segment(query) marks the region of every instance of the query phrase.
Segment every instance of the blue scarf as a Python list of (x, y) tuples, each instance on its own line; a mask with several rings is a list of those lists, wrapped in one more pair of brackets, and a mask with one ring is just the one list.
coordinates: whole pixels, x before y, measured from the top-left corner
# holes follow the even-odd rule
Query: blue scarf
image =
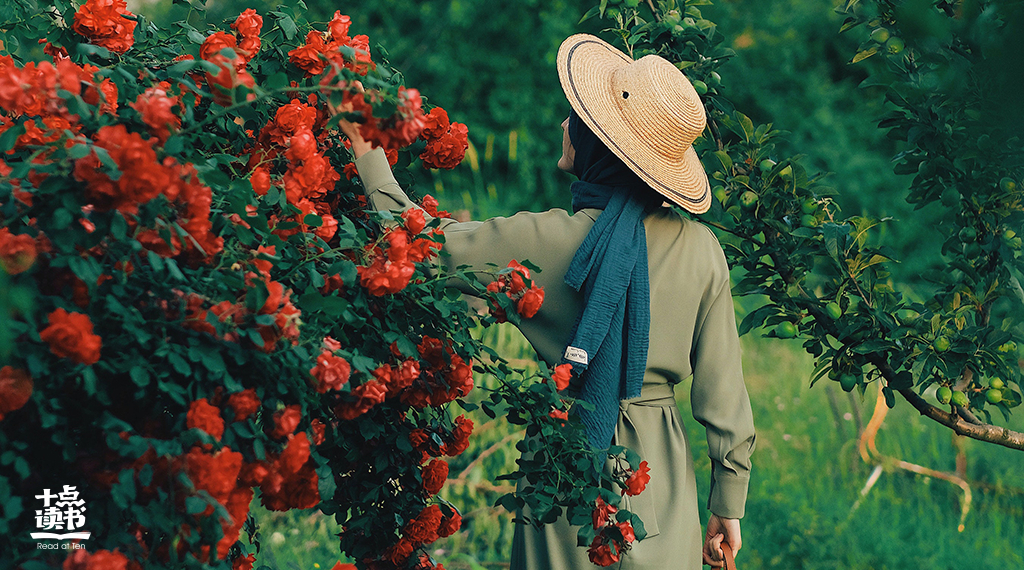
[(660, 205), (663, 199), (607, 148), (579, 118), (575, 112), (570, 112), (568, 130), (575, 153), (574, 170), (579, 180), (571, 185), (573, 212), (587, 207), (603, 210), (575, 254), (565, 277), (566, 284), (583, 293), (584, 306), (572, 330), (564, 361), (572, 363), (574, 373), (582, 375), (582, 389), (576, 397), (593, 405), (593, 412), (575, 407), (585, 427), (589, 441), (595, 449), (606, 449), (611, 443), (618, 416), (619, 400), (639, 397), (646, 367), (650, 324), (650, 294), (646, 237), (643, 220), (647, 213)]

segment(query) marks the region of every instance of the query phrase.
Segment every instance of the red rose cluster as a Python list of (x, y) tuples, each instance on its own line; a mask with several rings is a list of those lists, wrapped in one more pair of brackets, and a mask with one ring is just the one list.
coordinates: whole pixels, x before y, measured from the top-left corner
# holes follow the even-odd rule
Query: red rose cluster
[[(384, 552), (383, 558), (397, 567), (404, 567), (415, 549), (457, 532), (461, 526), (461, 516), (454, 510), (446, 516), (439, 505), (429, 505), (422, 510), (419, 515), (407, 523), (402, 530), (402, 537), (399, 541)], [(419, 558), (420, 565), (416, 568), (435, 568), (443, 570), (443, 565), (433, 566), (429, 558), (424, 555)]]
[[(352, 388), (348, 398), (334, 407), (335, 416), (343, 420), (353, 420), (388, 399), (394, 399), (420, 410), (428, 406), (437, 407), (468, 394), (473, 388), (472, 366), (437, 339), (425, 335), (418, 347), (420, 360), (406, 359), (400, 364), (383, 364), (372, 372), (372, 378)], [(442, 451), (455, 456), (465, 449), (473, 424), (464, 418), (461, 422), (457, 420), (458, 427), (452, 433), (453, 443)], [(442, 450), (435, 454), (424, 453), (421, 460), (425, 460), (429, 455), (438, 456)], [(396, 358), (402, 356), (393, 348)]]
[[(319, 75), (330, 65), (348, 69), (360, 75), (366, 75), (369, 69), (375, 69), (376, 65), (371, 59), (369, 47), (369, 39), (367, 35), (348, 36), (351, 21), (350, 17), (337, 11), (328, 25), (328, 33), (312, 30), (307, 35), (305, 44), (288, 52), (290, 62), (306, 72), (307, 77)], [(346, 59), (343, 54), (342, 47), (351, 48), (354, 52), (354, 59)]]
[[(388, 230), (376, 244), (368, 245), (366, 249), (370, 263), (357, 268), (361, 285), (372, 295), (379, 296), (396, 293), (404, 289), (410, 281), (415, 270), (415, 263), (431, 259), (436, 256), (441, 244), (431, 238), (442, 235), (442, 231), (435, 228), (424, 234), (426, 223), (424, 210), (412, 208), (402, 213), (404, 229), (395, 228)], [(417, 237), (423, 235), (427, 237)]]
[[(236, 87), (243, 86), (252, 89), (256, 83), (245, 67), (261, 48), (260, 32), (262, 28), (263, 20), (251, 7), (239, 15), (231, 26), (236, 32), (236, 36), (223, 32), (215, 32), (206, 38), (200, 48), (200, 58), (217, 65), (220, 69), (216, 75), (206, 73), (206, 81), (210, 84), (214, 97), (214, 102), (222, 106), (229, 106), (233, 100), (232, 92)], [(234, 57), (229, 57), (221, 52), (229, 47), (235, 53)], [(256, 96), (250, 92), (247, 99), (251, 100)]]
[(87, 0), (78, 10), (74, 16), (73, 30), (86, 38), (92, 43), (119, 54), (123, 54), (131, 48), (134, 42), (134, 30), (137, 24), (133, 14), (127, 10), (126, 0)]
[[(528, 288), (525, 281), (530, 279), (530, 270), (513, 259), (497, 279), (488, 284), (487, 290), (494, 294), (504, 294), (515, 302), (516, 312), (524, 318), (531, 318), (539, 311), (544, 299), (544, 288), (531, 284)], [(489, 299), (490, 313), (499, 323), (507, 321), (507, 314), (493, 299)]]
[[(185, 254), (189, 260), (210, 262), (223, 248), (223, 239), (213, 233), (211, 217), (212, 191), (199, 181), (197, 172), (191, 164), (180, 164), (171, 156), (159, 161), (154, 146), (156, 138), (144, 139), (137, 133), (128, 132), (123, 124), (101, 127), (95, 136), (95, 146), (106, 150), (120, 171), (119, 178), (115, 182), (104, 172), (101, 161), (95, 150), (75, 162), (74, 177), (86, 184), (86, 193), (97, 211), (116, 209), (128, 215), (136, 215), (139, 206), (162, 194), (176, 207), (177, 220), (157, 219), (157, 227), (140, 230), (137, 238), (145, 247), (163, 257), (172, 257)], [(189, 234), (189, 239), (181, 239), (170, 229), (172, 220)], [(129, 224), (133, 229), (137, 222), (129, 217)]]
[[(308, 229), (304, 220), (307, 215), (319, 216), (323, 222), (312, 232), (324, 241), (331, 240), (337, 230), (337, 221), (331, 213), (333, 208), (325, 199), (341, 176), (321, 151), (321, 146), (326, 140), (328, 133), (324, 130), (328, 117), (324, 110), (315, 106), (316, 96), (310, 95), (307, 104), (295, 99), (277, 109), (274, 120), (267, 123), (260, 131), (257, 143), (249, 159), (249, 166), (252, 170), (250, 181), (256, 194), (263, 197), (274, 186), (283, 186), (288, 203), (300, 211), (291, 218), (298, 226), (287, 230), (274, 229), (274, 233), (283, 239)], [(286, 161), (285, 172), (280, 178), (271, 174), (276, 162), (282, 155)], [(272, 225), (277, 225), (276, 213), (272, 218)]]
[(593, 528), (598, 531), (588, 550), (589, 559), (596, 565), (606, 567), (618, 562), (624, 550), (628, 550), (629, 544), (637, 540), (630, 521), (615, 522), (613, 515), (619, 510), (614, 506), (607, 504), (602, 498), (598, 496), (592, 516)]
[(463, 160), (468, 146), (468, 129), (466, 125), (458, 123), (450, 123), (446, 110), (436, 106), (425, 118), (425, 125), (420, 137), (427, 142), (425, 150), (419, 155), (425, 167), (436, 169), (453, 169)]

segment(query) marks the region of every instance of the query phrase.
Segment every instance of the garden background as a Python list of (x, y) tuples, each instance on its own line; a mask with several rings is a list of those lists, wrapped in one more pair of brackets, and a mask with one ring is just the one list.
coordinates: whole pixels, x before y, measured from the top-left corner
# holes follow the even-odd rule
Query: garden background
[[(862, 461), (856, 442), (875, 405), (874, 384), (865, 396), (844, 394), (832, 383), (809, 388), (812, 362), (795, 341), (761, 338), (756, 331), (743, 337), (744, 368), (759, 433), (740, 560), (744, 568), (846, 569), (923, 568), (1024, 568), (1024, 473), (1018, 452), (957, 437), (904, 404), (890, 412), (876, 439), (883, 455), (944, 472), (963, 471), (973, 490), (970, 509), (959, 531), (963, 494), (959, 487), (884, 464), (881, 476), (865, 495), (860, 494), (876, 466)], [(307, 0), (310, 21), (327, 21), (336, 8), (344, 11), (406, 77), (406, 81), (469, 127), (470, 150), (458, 169), (424, 173), (416, 183), (439, 198), (443, 207), (472, 219), (569, 205), (569, 177), (554, 167), (560, 152), (560, 123), (569, 110), (553, 68), (557, 46), (572, 32), (600, 32), (602, 20), (577, 23), (592, 1), (516, 0), (500, 3), (466, 0), (380, 0), (343, 5), (321, 0)], [(849, 62), (858, 40), (838, 33), (843, 18), (829, 0), (721, 0), (703, 9), (738, 54), (727, 65), (726, 85), (732, 98), (757, 124), (768, 121), (789, 132), (780, 152), (804, 154), (806, 167), (829, 172), (844, 213), (896, 218), (897, 223), (885, 225), (879, 239), (898, 252), (892, 280), (910, 297), (928, 292), (926, 260), (937, 259), (942, 240), (936, 230), (940, 213), (934, 205), (916, 211), (902, 200), (910, 178), (894, 175), (890, 159), (901, 149), (876, 126), (884, 111), (882, 92), (858, 87), (867, 73)], [(511, 514), (491, 503), (505, 491), (492, 477), (515, 468), (517, 430), (480, 414), (470, 450), (451, 462), (450, 480), (442, 495), (461, 509), (465, 523), (461, 532), (435, 543), (436, 557), (450, 570), (507, 567), (512, 539)], [(338, 558), (333, 520), (315, 512), (272, 513), (255, 505), (262, 547), (256, 563), (282, 569), (330, 568)], [(479, 331), (509, 358), (527, 364), (534, 356), (512, 327)], [(135, 0), (128, 7), (163, 26), (188, 17), (189, 7), (162, 1)], [(231, 20), (246, 7), (266, 14), (276, 2), (210, 0), (207, 21)], [(701, 495), (706, 497), (709, 465), (699, 424), (688, 422)], [(686, 384), (676, 390), (684, 418), (689, 418)], [(758, 301), (749, 297), (736, 305), (740, 317)], [(1024, 430), (1024, 420), (1017, 413), (1007, 427)]]

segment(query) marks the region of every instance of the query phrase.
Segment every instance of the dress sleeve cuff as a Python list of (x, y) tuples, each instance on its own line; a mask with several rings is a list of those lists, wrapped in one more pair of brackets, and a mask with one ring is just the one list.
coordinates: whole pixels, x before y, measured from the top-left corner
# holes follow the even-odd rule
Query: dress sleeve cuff
[(367, 197), (388, 184), (397, 184), (383, 148), (377, 147), (366, 153), (354, 161), (359, 176), (366, 190)]
[(744, 517), (745, 504), (748, 488), (749, 479), (717, 472), (712, 478), (708, 507), (711, 512), (723, 518), (738, 519)]

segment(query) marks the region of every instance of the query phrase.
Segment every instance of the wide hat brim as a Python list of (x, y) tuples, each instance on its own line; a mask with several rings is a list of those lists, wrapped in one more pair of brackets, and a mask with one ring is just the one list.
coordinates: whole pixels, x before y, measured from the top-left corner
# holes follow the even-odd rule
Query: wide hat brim
[[(577, 34), (564, 41), (558, 50), (557, 65), (560, 81), (569, 103), (580, 118), (609, 149), (655, 190), (674, 203), (693, 213), (704, 213), (710, 208), (711, 195), (707, 174), (691, 142), (704, 130), (706, 122), (703, 105), (691, 84), (680, 71), (660, 57), (651, 55), (636, 61), (606, 42), (589, 34)], [(632, 95), (624, 89), (633, 89)]]

